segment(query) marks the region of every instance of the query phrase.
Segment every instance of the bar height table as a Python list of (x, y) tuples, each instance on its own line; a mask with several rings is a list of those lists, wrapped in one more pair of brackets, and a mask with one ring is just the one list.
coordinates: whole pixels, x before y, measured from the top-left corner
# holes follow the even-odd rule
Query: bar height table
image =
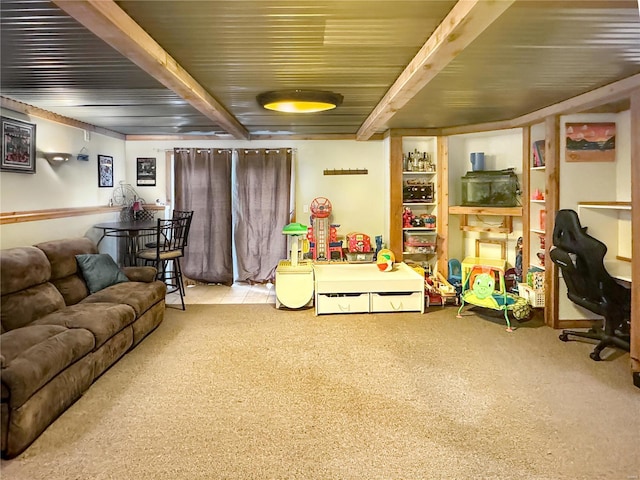
[(98, 246), (105, 237), (124, 238), (123, 266), (136, 266), (136, 257), (139, 249), (138, 238), (141, 232), (147, 233), (153, 231), (157, 228), (157, 220), (144, 220), (142, 221), (123, 221), (100, 223), (93, 225), (94, 228), (103, 230), (103, 234), (97, 243)]

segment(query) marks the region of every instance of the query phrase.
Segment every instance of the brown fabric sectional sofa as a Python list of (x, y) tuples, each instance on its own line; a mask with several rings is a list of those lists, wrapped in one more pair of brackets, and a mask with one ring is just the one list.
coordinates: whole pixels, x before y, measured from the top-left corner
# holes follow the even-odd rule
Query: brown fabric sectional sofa
[(75, 254), (97, 254), (97, 248), (87, 237), (46, 242), (33, 246), (5, 249), (0, 252), (0, 268), (1, 300), (0, 308), (1, 448), (2, 457), (11, 458), (22, 452), (106, 370), (160, 324), (164, 317), (166, 288), (163, 282), (155, 280), (155, 269), (151, 267), (130, 267), (122, 269), (129, 281), (115, 284), (91, 294), (77, 264)]

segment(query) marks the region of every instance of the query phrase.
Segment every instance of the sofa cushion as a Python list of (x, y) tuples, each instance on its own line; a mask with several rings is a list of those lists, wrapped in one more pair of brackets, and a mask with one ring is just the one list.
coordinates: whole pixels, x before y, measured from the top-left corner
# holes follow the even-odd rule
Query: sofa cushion
[(32, 325), (56, 325), (71, 328), (82, 328), (90, 331), (95, 336), (95, 343), (94, 350), (96, 350), (121, 330), (135, 321), (136, 317), (135, 312), (132, 307), (122, 304), (100, 303), (82, 303), (67, 307), (44, 317), (32, 323)]
[(97, 246), (88, 238), (84, 237), (58, 240), (40, 243), (35, 246), (44, 252), (51, 265), (51, 281), (60, 292), (65, 300), (66, 305), (72, 305), (77, 303), (89, 295), (89, 291), (79, 271), (75, 255), (82, 254), (93, 254), (98, 253)]
[(138, 266), (126, 267), (126, 266), (122, 268), (123, 273), (127, 276), (130, 281), (144, 282), (148, 283), (152, 282), (156, 279), (157, 271), (155, 267), (147, 266)]
[(22, 247), (5, 249), (0, 252), (0, 290), (3, 296), (9, 294), (37, 285), (47, 282), (51, 276), (51, 266), (47, 258), (41, 250), (37, 248), (29, 246), (30, 247)]
[(109, 286), (129, 281), (128, 277), (121, 271), (111, 256), (107, 254), (81, 254), (76, 256), (79, 268), (91, 294), (95, 293)]
[(7, 331), (26, 326), (30, 323), (48, 314), (65, 307), (65, 303), (61, 294), (52, 284), (47, 282), (8, 295), (4, 295), (4, 290), (0, 302), (0, 318), (3, 333)]
[(75, 255), (84, 254), (93, 254), (98, 253), (97, 248), (93, 242), (87, 237), (81, 237), (79, 238), (73, 238), (50, 241), (37, 244), (35, 246), (43, 251), (47, 257), (51, 265), (51, 280), (57, 280), (77, 273), (78, 271)]
[(0, 346), (4, 359), (4, 364), (0, 372), (1, 381), (10, 392), (9, 399), (10, 406), (15, 409), (22, 405), (32, 394), (69, 366), (93, 350), (95, 341), (92, 333), (84, 329), (70, 329), (57, 325), (33, 325), (13, 330), (0, 335)]
[(122, 303), (133, 307), (136, 313), (136, 317), (140, 316), (153, 305), (165, 298), (166, 294), (166, 285), (160, 281), (154, 281), (150, 283), (134, 282), (121, 283), (108, 287), (85, 298), (81, 303), (94, 303), (98, 302), (111, 303)]

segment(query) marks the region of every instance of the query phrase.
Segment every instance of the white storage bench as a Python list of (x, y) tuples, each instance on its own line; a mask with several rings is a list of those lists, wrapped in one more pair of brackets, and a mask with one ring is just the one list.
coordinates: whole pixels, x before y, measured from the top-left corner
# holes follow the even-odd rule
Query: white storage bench
[(413, 311), (424, 312), (424, 278), (414, 270), (403, 263), (395, 263), (392, 272), (381, 272), (375, 263), (370, 264), (314, 264), (315, 290), (315, 309), (316, 315), (338, 313), (404, 312)]

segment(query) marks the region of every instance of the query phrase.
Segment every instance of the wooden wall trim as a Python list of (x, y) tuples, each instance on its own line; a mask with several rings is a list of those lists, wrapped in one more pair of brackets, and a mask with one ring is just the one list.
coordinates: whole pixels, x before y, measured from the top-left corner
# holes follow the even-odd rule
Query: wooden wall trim
[[(0, 225), (37, 221), (88, 215), (92, 215), (119, 212), (123, 207), (121, 206), (93, 206), (89, 207), (80, 207), (60, 208), (40, 210), (22, 211), (4, 212), (0, 213)], [(165, 206), (160, 206), (153, 204), (148, 205), (143, 205), (144, 210), (153, 210), (157, 211), (164, 210)]]

